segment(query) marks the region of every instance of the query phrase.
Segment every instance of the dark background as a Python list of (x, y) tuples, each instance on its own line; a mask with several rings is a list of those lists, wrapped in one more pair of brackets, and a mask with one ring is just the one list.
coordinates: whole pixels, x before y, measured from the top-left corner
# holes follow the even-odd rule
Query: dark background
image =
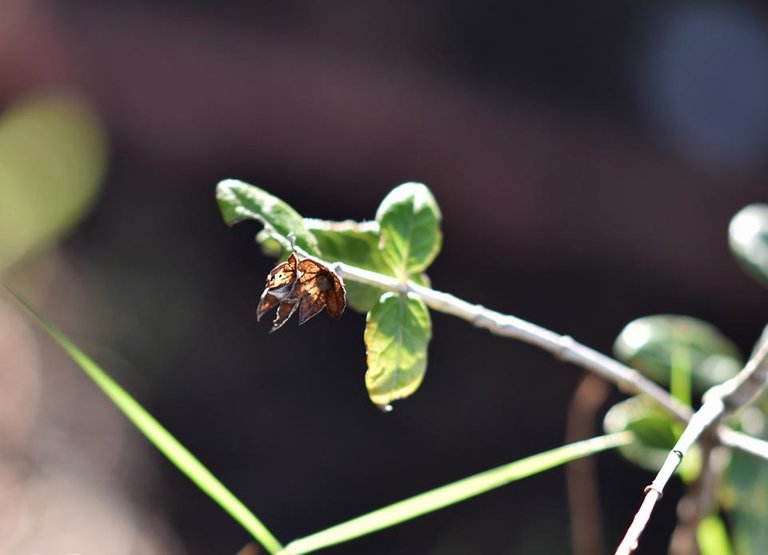
[[(617, 334), (632, 318), (655, 313), (688, 314), (714, 323), (747, 353), (765, 322), (767, 293), (736, 266), (727, 248), (727, 226), (732, 215), (749, 202), (765, 201), (768, 145), (768, 34), (763, 6), (755, 3), (569, 2), (337, 2), (6, 0), (6, 25), (0, 28), (0, 107), (41, 91), (75, 90), (98, 112), (109, 136), (110, 165), (96, 206), (60, 246), (44, 308), (285, 541), (452, 480), (564, 443), (567, 405), (582, 372), (527, 346), (493, 336), (435, 312), (428, 371), (421, 390), (385, 416), (368, 401), (364, 386), (364, 316), (349, 310), (339, 323), (321, 315), (300, 329), (292, 322), (272, 336), (254, 314), (265, 276), (273, 264), (254, 244), (255, 224), (225, 228), (215, 204), (214, 187), (221, 178), (241, 178), (282, 197), (306, 217), (371, 219), (381, 198), (399, 182), (422, 181), (432, 189), (444, 214), (445, 247), (429, 272), (435, 288), (559, 331), (608, 353)], [(328, 551), (332, 553), (568, 553), (569, 522), (563, 472), (557, 469), (404, 525)], [(246, 533), (112, 414), (115, 430), (92, 435), (86, 422), (75, 437), (98, 442), (114, 433), (127, 437), (110, 474), (135, 514), (152, 514), (166, 547), (125, 548), (125, 552), (234, 553), (249, 541)], [(609, 453), (598, 458), (606, 546), (616, 546), (651, 476)], [(675, 485), (657, 512), (639, 553), (661, 553), (674, 525)], [(115, 411), (71, 367), (70, 411), (94, 402), (105, 415)], [(55, 381), (58, 369), (43, 366), (41, 381)]]

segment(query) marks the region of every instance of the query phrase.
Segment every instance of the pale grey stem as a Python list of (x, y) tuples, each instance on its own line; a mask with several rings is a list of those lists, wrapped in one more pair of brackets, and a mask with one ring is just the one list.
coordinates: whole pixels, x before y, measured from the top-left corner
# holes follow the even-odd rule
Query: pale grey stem
[(684, 431), (667, 457), (662, 467), (653, 481), (645, 490), (645, 497), (622, 541), (615, 551), (616, 555), (628, 555), (637, 548), (640, 536), (646, 527), (657, 501), (661, 499), (665, 486), (679, 465), (688, 449), (708, 427), (722, 416), (724, 406), (721, 401), (718, 405), (714, 399), (709, 403), (704, 403), (700, 409), (694, 414)]
[(733, 430), (725, 426), (718, 427), (718, 438), (722, 445), (733, 448), (761, 459), (768, 461), (768, 442)]
[(403, 284), (395, 278), (337, 262), (333, 267), (343, 278), (397, 292), (411, 294), (420, 297), (431, 309), (461, 318), (494, 334), (520, 340), (550, 352), (563, 361), (575, 364), (595, 373), (608, 380), (617, 384), (620, 389), (627, 392), (647, 394), (683, 423), (687, 422), (691, 415), (690, 409), (673, 398), (665, 390), (636, 371), (600, 353), (577, 342), (569, 336), (560, 334), (513, 316), (502, 314), (478, 305), (469, 303), (452, 295), (409, 282)]
[[(703, 404), (694, 414), (654, 480), (645, 490), (646, 496), (616, 551), (616, 555), (628, 555), (637, 547), (640, 537), (646, 526), (655, 505), (663, 494), (663, 490), (690, 447), (708, 428), (721, 420), (727, 413), (731, 413), (754, 401), (765, 388), (768, 371), (768, 342), (763, 342), (755, 354), (737, 375), (723, 383), (713, 387), (705, 394)], [(724, 434), (726, 440), (733, 437), (736, 432), (728, 431)], [(725, 443), (722, 437), (724, 428), (718, 430), (719, 439)], [(754, 451), (746, 450), (754, 455)]]
[(700, 551), (698, 547), (697, 532), (702, 521), (716, 510), (717, 502), (717, 486), (729, 460), (728, 449), (717, 445), (717, 437), (709, 429), (699, 440), (702, 463), (699, 475), (689, 487), (677, 507), (678, 523), (672, 535), (669, 546), (669, 555), (699, 555)]
[[(334, 263), (317, 258), (293, 244), (287, 239), (270, 228), (265, 228), (268, 234), (285, 248), (294, 250), (303, 257), (314, 258), (323, 264), (333, 268), (342, 278), (380, 288), (385, 290), (419, 296), (431, 309), (461, 318), (496, 335), (517, 339), (552, 353), (561, 360), (572, 363), (594, 373), (615, 384), (624, 392), (647, 395), (681, 422), (688, 423), (693, 413), (690, 408), (677, 401), (665, 390), (636, 371), (607, 356), (579, 343), (569, 336), (559, 334), (511, 315), (505, 315), (445, 293), (410, 282), (401, 282), (395, 278), (339, 262)], [(718, 430), (718, 437), (723, 444), (768, 461), (768, 443), (721, 426)]]
[(760, 346), (744, 368), (737, 375), (723, 383), (710, 389), (705, 395), (705, 401), (710, 397), (717, 397), (721, 398), (728, 412), (734, 412), (751, 403), (764, 391), (768, 374), (768, 341), (761, 341)]

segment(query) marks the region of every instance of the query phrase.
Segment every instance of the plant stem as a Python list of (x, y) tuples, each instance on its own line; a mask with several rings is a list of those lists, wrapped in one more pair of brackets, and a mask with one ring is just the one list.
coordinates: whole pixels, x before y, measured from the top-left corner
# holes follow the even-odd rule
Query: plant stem
[(418, 296), (432, 309), (461, 318), (496, 335), (517, 339), (547, 351), (562, 360), (582, 367), (618, 385), (620, 390), (632, 393), (644, 393), (650, 396), (668, 412), (684, 423), (691, 417), (691, 410), (670, 396), (665, 390), (636, 371), (576, 341), (570, 336), (562, 335), (514, 316), (502, 314), (478, 305), (469, 303), (452, 295), (409, 282), (403, 283), (394, 278), (338, 262), (333, 267), (343, 278), (388, 290)]
[[(463, 319), (496, 335), (520, 340), (547, 351), (564, 361), (574, 364), (596, 374), (617, 385), (621, 391), (634, 394), (644, 394), (650, 397), (668, 413), (683, 423), (689, 423), (693, 414), (692, 410), (675, 399), (665, 390), (635, 370), (605, 355), (578, 342), (569, 336), (559, 334), (511, 315), (506, 315), (463, 300), (450, 294), (419, 285), (410, 281), (402, 282), (395, 278), (339, 262), (335, 263), (318, 259), (297, 247), (288, 239), (270, 229), (267, 234), (287, 249), (294, 250), (302, 256), (313, 258), (332, 268), (344, 279), (403, 294), (412, 294), (422, 299), (431, 309)], [(722, 426), (718, 430), (718, 439), (723, 444), (768, 461), (768, 443)], [(748, 386), (756, 385), (756, 379), (750, 379)]]
[(737, 375), (723, 383), (713, 387), (704, 395), (704, 403), (693, 416), (667, 458), (653, 482), (645, 490), (646, 496), (616, 551), (616, 555), (628, 555), (637, 548), (640, 536), (644, 530), (656, 503), (662, 498), (664, 488), (691, 445), (695, 442), (711, 427), (720, 421), (727, 413), (731, 413), (745, 406), (754, 400), (765, 388), (768, 375), (768, 341), (764, 341), (755, 354)]
[[(726, 412), (732, 412), (753, 401), (765, 388), (768, 377), (768, 341), (763, 341), (747, 364), (736, 376), (708, 391), (700, 408), (695, 412), (671, 396), (668, 392), (633, 369), (576, 341), (572, 337), (560, 334), (513, 316), (503, 314), (463, 300), (447, 293), (339, 262), (334, 263), (319, 261), (333, 268), (342, 278), (403, 294), (414, 295), (421, 298), (431, 309), (461, 318), (496, 335), (518, 339), (547, 351), (564, 361), (580, 366), (616, 384), (621, 391), (647, 395), (671, 415), (687, 425), (653, 482), (645, 490), (646, 496), (616, 551), (616, 555), (628, 555), (637, 548), (639, 539), (658, 501), (663, 495), (663, 490), (689, 448), (705, 431), (716, 426), (717, 439), (723, 444), (768, 461), (768, 443), (739, 433), (719, 424)], [(303, 256), (309, 256), (286, 238), (270, 230), (270, 235), (285, 248), (294, 249)]]
[(717, 503), (716, 495), (718, 482), (725, 468), (727, 457), (726, 449), (717, 445), (716, 438), (710, 429), (701, 438), (699, 442), (702, 459), (702, 465), (698, 477), (688, 488), (685, 495), (678, 503), (677, 509), (678, 521), (670, 542), (669, 555), (700, 555), (697, 538), (697, 533), (702, 520), (716, 511)]

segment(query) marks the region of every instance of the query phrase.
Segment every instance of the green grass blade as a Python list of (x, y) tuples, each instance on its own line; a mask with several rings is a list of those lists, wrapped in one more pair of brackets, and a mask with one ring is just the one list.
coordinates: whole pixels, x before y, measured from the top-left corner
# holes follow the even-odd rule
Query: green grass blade
[(55, 326), (49, 322), (22, 296), (6, 286), (9, 290), (96, 384), (103, 392), (162, 454), (166, 457), (199, 488), (218, 504), (254, 537), (270, 553), (274, 554), (282, 549), (281, 544), (252, 512), (238, 499), (196, 458), (135, 400), (94, 362), (78, 348)]
[(630, 443), (633, 436), (631, 432), (620, 432), (567, 445), (534, 455), (463, 479), (429, 491), (350, 520), (314, 534), (295, 540), (286, 546), (283, 555), (297, 555), (312, 552), (366, 535), (443, 508), (510, 483), (544, 471), (582, 457)]

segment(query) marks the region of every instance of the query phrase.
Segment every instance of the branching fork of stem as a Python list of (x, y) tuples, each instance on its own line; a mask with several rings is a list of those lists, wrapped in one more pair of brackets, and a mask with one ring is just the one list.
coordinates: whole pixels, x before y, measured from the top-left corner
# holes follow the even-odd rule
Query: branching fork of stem
[[(662, 498), (664, 488), (692, 444), (700, 438), (704, 433), (728, 414), (732, 413), (750, 403), (764, 390), (768, 376), (768, 341), (763, 341), (761, 346), (745, 366), (737, 375), (723, 383), (713, 387), (705, 394), (703, 404), (694, 414), (654, 480), (645, 490), (644, 500), (616, 551), (616, 555), (628, 555), (636, 549), (641, 535), (657, 502)], [(736, 433), (731, 431), (726, 436)]]

